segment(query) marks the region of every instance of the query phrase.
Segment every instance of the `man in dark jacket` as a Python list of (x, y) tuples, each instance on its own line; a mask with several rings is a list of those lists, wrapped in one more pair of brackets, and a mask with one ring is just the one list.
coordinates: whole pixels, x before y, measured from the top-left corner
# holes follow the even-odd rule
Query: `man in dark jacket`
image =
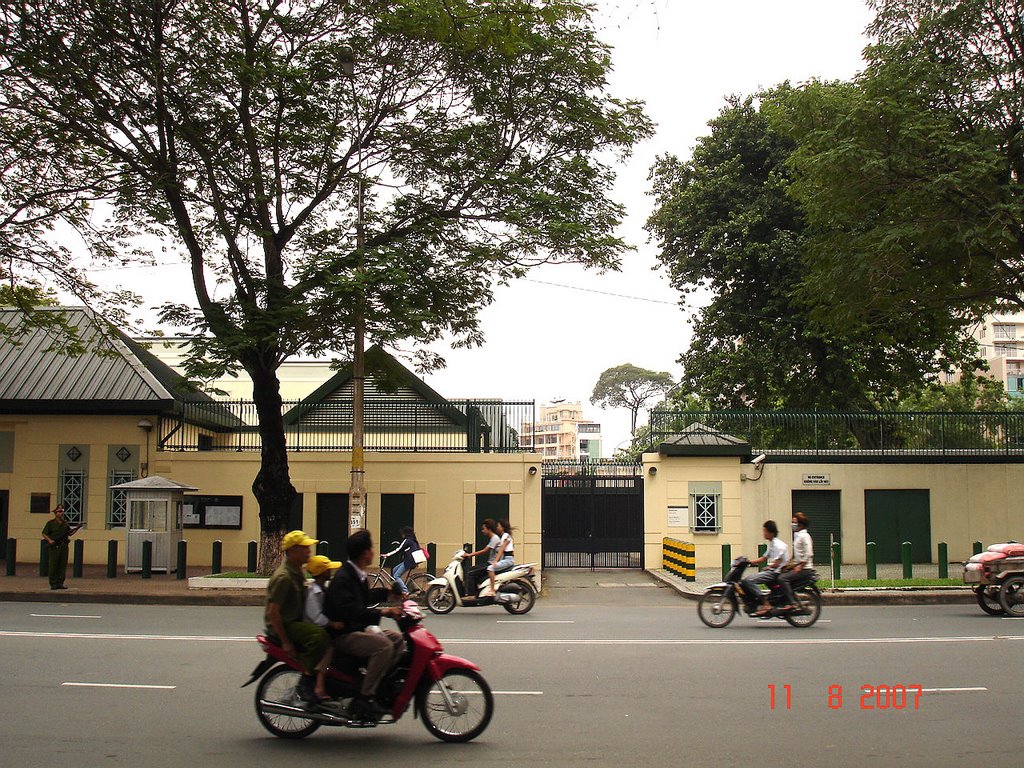
[(404, 640), (400, 633), (379, 628), (380, 619), (385, 616), (396, 618), (402, 613), (400, 607), (373, 608), (368, 606), (387, 600), (390, 593), (385, 589), (369, 590), (367, 582), (367, 571), (375, 558), (371, 535), (367, 530), (359, 530), (349, 536), (347, 548), (348, 560), (332, 579), (325, 598), (324, 612), (330, 621), (344, 622), (344, 627), (334, 641), (335, 647), (339, 653), (367, 659), (366, 672), (361, 689), (361, 694), (355, 701), (356, 710), (364, 715), (378, 717), (389, 710), (375, 699), (380, 680), (393, 668), (404, 652)]

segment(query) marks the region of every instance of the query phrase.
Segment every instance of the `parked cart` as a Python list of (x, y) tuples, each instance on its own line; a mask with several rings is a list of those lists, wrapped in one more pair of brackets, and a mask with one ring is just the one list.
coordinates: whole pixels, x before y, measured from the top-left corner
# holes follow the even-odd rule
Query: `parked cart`
[(988, 614), (1024, 618), (1024, 545), (1016, 542), (990, 545), (987, 551), (974, 555), (964, 566), (964, 582), (973, 586), (979, 606)]

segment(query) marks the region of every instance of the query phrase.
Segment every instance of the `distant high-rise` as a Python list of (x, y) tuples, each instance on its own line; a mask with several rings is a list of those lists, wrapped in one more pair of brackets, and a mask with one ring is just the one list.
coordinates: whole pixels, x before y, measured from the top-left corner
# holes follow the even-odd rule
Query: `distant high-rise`
[(522, 424), (521, 444), (528, 445), (532, 442), (537, 453), (541, 454), (546, 460), (566, 460), (577, 461), (585, 457), (589, 460), (599, 460), (602, 455), (601, 424), (584, 418), (581, 402), (559, 402), (539, 406), (538, 422)]

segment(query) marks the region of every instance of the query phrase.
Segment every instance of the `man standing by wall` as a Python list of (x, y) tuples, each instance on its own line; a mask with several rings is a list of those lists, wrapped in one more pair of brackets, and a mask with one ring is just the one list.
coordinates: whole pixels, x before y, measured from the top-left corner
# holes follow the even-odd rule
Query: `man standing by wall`
[(54, 517), (45, 524), (42, 530), (42, 535), (48, 545), (48, 575), (50, 590), (68, 589), (64, 584), (68, 559), (69, 538), (80, 529), (81, 525), (72, 528), (66, 520), (63, 506), (59, 504), (53, 511)]

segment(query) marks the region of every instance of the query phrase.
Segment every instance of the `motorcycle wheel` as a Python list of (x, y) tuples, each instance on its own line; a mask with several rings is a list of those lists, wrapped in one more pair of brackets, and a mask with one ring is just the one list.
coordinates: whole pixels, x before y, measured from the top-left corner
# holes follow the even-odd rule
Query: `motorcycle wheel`
[(410, 597), (420, 603), (425, 599), (426, 592), (429, 588), (432, 577), (426, 573), (417, 573), (410, 578), (407, 584)]
[(702, 622), (710, 628), (724, 628), (733, 620), (737, 612), (737, 606), (735, 594), (726, 594), (726, 589), (720, 587), (707, 590), (701, 597), (698, 604), (698, 615)]
[(529, 612), (535, 604), (536, 594), (533, 587), (522, 581), (517, 580), (504, 585), (499, 590), (499, 594), (510, 595), (510, 602), (502, 602), (502, 607), (511, 614), (518, 615), (523, 615)]
[(999, 602), (1007, 616), (1017, 618), (1024, 617), (1024, 576), (1013, 576), (1004, 580), (999, 590)]
[(991, 590), (987, 587), (980, 587), (975, 590), (976, 597), (979, 607), (985, 612), (991, 615), (1003, 615), (1004, 611), (999, 601), (999, 595), (998, 590)]
[(456, 602), (453, 594), (448, 585), (437, 584), (429, 587), (427, 591), (425, 600), (428, 608), (431, 612), (441, 615), (449, 613), (454, 609)]
[(821, 608), (821, 598), (819, 593), (810, 587), (801, 587), (794, 592), (799, 604), (806, 613), (793, 615), (787, 614), (783, 617), (791, 626), (803, 628), (812, 626), (820, 618)]
[(417, 704), (425, 726), (434, 737), (447, 742), (467, 742), (481, 734), (487, 727), (493, 714), (494, 706), (493, 694), (486, 680), (475, 670), (452, 669), (428, 686), (421, 687), (417, 695)]
[(301, 739), (315, 732), (322, 724), (306, 718), (267, 712), (263, 706), (264, 702), (280, 703), (288, 706), (303, 707), (304, 704), (295, 691), (301, 673), (286, 665), (282, 664), (270, 670), (260, 681), (255, 693), (255, 707), (257, 716), (261, 724), (274, 736), (287, 739)]

